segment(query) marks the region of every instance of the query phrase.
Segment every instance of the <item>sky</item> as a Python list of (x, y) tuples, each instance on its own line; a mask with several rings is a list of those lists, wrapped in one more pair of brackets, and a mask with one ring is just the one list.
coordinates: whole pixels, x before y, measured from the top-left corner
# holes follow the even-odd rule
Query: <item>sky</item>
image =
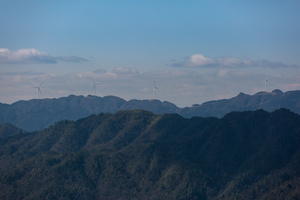
[[(250, 0), (201, 0), (159, 0), (146, 1), (130, 0), (84, 0), (53, 0), (49, 1), (33, 0), (0, 0), (0, 102), (10, 104), (20, 100), (27, 100), (39, 98), (55, 98), (64, 97), (72, 94), (77, 95), (117, 96), (126, 100), (135, 99), (157, 99), (171, 102), (180, 107), (190, 106), (194, 104), (200, 104), (207, 101), (234, 97), (241, 92), (251, 95), (261, 91), (270, 92), (275, 89), (285, 91), (300, 90), (300, 0)], [(155, 85), (158, 88), (153, 95)]]

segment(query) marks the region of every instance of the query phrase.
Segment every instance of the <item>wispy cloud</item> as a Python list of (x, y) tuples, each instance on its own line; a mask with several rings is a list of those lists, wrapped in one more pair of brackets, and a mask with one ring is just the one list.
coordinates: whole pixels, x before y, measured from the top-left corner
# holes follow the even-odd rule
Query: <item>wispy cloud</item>
[(196, 68), (198, 67), (209, 68), (213, 67), (218, 68), (226, 68), (257, 67), (261, 67), (266, 68), (264, 67), (273, 68), (284, 68), (293, 67), (297, 67), (299, 66), (287, 64), (280, 62), (265, 60), (259, 60), (243, 59), (232, 57), (210, 58), (205, 56), (201, 54), (194, 54), (181, 61), (172, 63), (171, 66), (176, 67), (188, 67), (192, 68), (192, 67)]
[(80, 62), (85, 62), (89, 60), (76, 56), (69, 56), (67, 57), (56, 57), (54, 58), (58, 61), (69, 62), (79, 63)]
[(24, 76), (29, 75), (36, 76), (45, 74), (43, 72), (35, 71), (24, 71), (18, 72), (14, 71), (12, 72), (1, 72), (0, 75), (3, 76), (13, 76), (20, 75)]
[(127, 75), (132, 74), (139, 74), (139, 71), (137, 69), (133, 68), (119, 67), (115, 67), (117, 68), (114, 68), (113, 72), (117, 74), (129, 74)]
[(78, 63), (79, 62), (84, 62), (88, 60), (77, 56), (56, 57), (50, 55), (46, 52), (43, 52), (36, 49), (30, 48), (32, 49), (19, 49), (15, 51), (12, 51), (8, 49), (4, 48), (0, 48), (0, 63), (15, 64), (39, 64), (43, 63), (54, 64), (58, 62), (58, 61), (69, 62), (74, 62)]
[(101, 74), (107, 72), (107, 70), (99, 68), (95, 70), (92, 72), (96, 74)]

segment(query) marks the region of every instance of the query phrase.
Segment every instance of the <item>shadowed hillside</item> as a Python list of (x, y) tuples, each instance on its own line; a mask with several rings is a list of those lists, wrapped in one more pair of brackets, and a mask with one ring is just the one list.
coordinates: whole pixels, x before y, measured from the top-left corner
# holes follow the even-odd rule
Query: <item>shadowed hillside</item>
[(6, 134), (4, 129), (0, 129), (0, 135), (6, 136), (0, 139), (0, 199), (7, 199), (300, 199), (300, 116), (285, 109), (281, 109), (270, 113), (262, 110), (242, 112), (233, 112), (220, 119), (214, 118), (200, 118), (196, 117), (189, 119), (184, 118), (176, 114), (154, 114), (144, 110), (121, 111), (114, 114), (104, 114), (94, 115), (75, 121), (64, 120), (56, 123), (48, 128), (38, 132), (28, 133)]

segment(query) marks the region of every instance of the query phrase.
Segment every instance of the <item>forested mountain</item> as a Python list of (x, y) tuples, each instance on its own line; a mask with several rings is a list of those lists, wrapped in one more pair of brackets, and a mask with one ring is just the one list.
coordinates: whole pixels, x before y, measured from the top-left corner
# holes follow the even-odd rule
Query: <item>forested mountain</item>
[(102, 98), (94, 96), (86, 96), (88, 97), (71, 95), (70, 96), (57, 99), (37, 99), (26, 101), (19, 101), (10, 105), (6, 104), (0, 105), (0, 124), (7, 122), (25, 130), (30, 131), (41, 130), (47, 127), (60, 120), (66, 119), (71, 120), (76, 120), (81, 118), (86, 117), (92, 114), (106, 113), (112, 113), (117, 112), (122, 105), (126, 102), (125, 100), (117, 97), (111, 96), (107, 96)]
[(0, 149), (0, 199), (276, 199), (300, 199), (300, 116), (283, 108), (270, 113), (262, 110), (242, 112), (231, 112), (220, 119), (195, 117), (188, 119), (184, 118), (177, 114), (155, 114), (143, 110), (119, 111), (114, 114), (102, 114), (94, 115), (75, 121), (63, 120), (39, 132), (6, 134), (4, 129), (0, 128)]
[(177, 113), (185, 117), (201, 116), (204, 117), (209, 116), (222, 117), (226, 114), (232, 111), (253, 111), (259, 109), (263, 109), (267, 111), (271, 112), (277, 109), (284, 108), (288, 109), (296, 113), (300, 114), (300, 91), (289, 91), (284, 93), (278, 89), (271, 92), (260, 92), (253, 95), (249, 95), (241, 93), (237, 96), (230, 99), (227, 99), (207, 102), (200, 105), (196, 105), (178, 110)]
[(235, 97), (228, 99), (207, 102), (200, 105), (196, 104), (190, 107), (183, 108), (179, 108), (175, 105), (169, 102), (156, 100), (131, 100), (127, 101), (118, 97), (112, 96), (101, 97), (93, 96), (86, 96), (88, 97), (71, 95), (70, 96), (56, 99), (38, 99), (26, 101), (19, 101), (10, 105), (0, 103), (0, 124), (8, 122), (27, 131), (41, 130), (53, 124), (54, 122), (65, 119), (72, 120), (76, 120), (93, 114), (106, 113), (114, 113), (120, 110), (125, 110), (144, 109), (158, 114), (169, 113), (177, 113), (184, 117), (192, 117), (196, 116), (205, 117), (211, 116), (219, 118), (232, 111), (244, 111), (262, 109), (270, 112), (280, 108), (286, 108), (296, 113), (300, 114), (300, 91), (291, 91), (283, 93), (279, 90), (275, 90), (272, 92), (261, 92), (254, 95), (249, 95), (242, 93)]
[(4, 138), (8, 136), (11, 136), (20, 134), (25, 133), (25, 132), (12, 125), (8, 123), (3, 123), (5, 124), (0, 124), (0, 138)]

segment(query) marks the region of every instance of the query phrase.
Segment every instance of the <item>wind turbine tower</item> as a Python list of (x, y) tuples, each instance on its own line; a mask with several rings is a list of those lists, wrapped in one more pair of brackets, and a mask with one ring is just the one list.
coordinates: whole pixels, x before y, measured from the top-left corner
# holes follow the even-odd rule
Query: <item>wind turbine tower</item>
[(153, 100), (156, 99), (156, 91), (158, 88), (157, 89), (154, 79), (153, 82), (154, 85), (153, 90)]
[(265, 83), (265, 92), (267, 92), (267, 88), (268, 78), (266, 78)]
[(39, 100), (40, 95), (42, 95), (41, 89), (40, 88), (42, 84), (41, 82), (39, 85), (40, 86), (33, 86), (35, 87), (32, 87), (37, 89), (37, 97)]
[(92, 90), (94, 95), (96, 95), (96, 86), (101, 84), (103, 83), (95, 83), (92, 79), (93, 85), (93, 90)]

